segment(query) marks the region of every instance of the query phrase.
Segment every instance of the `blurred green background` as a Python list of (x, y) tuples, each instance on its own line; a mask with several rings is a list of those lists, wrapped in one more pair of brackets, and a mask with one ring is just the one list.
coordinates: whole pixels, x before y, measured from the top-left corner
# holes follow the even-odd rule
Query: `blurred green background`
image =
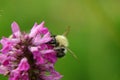
[[(69, 41), (70, 45), (69, 48), (74, 51), (79, 58), (80, 62), (79, 64), (70, 54), (68, 54), (63, 58), (59, 59), (55, 66), (56, 70), (60, 72), (60, 73), (65, 76), (61, 79), (64, 80), (120, 80), (120, 0), (0, 0), (0, 37), (5, 36), (9, 36), (11, 33), (11, 23), (14, 21), (18, 22), (18, 23), (23, 31), (29, 31), (35, 22), (41, 23), (39, 22), (45, 21), (45, 26), (49, 28), (50, 31), (54, 34), (60, 34), (64, 32), (67, 26), (71, 26), (71, 30), (68, 36)], [(0, 75), (0, 80), (6, 80), (8, 79)]]

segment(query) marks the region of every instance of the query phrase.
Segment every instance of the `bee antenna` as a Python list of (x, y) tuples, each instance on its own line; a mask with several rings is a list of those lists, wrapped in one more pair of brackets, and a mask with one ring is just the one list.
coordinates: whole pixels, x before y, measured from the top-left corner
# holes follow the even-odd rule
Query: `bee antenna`
[(78, 58), (73, 51), (68, 48), (66, 48), (71, 55), (79, 62), (80, 62)]
[(66, 29), (66, 30), (63, 34), (63, 36), (67, 36), (70, 30), (70, 26), (69, 25)]

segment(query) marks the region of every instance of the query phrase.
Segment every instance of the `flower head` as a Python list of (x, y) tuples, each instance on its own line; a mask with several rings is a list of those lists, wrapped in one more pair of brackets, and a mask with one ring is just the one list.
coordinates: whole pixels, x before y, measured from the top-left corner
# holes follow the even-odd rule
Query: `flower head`
[[(49, 31), (45, 26), (44, 28), (44, 22), (38, 25), (36, 22), (34, 25), (30, 32), (30, 33), (21, 32), (19, 27), (17, 23), (15, 22), (13, 22), (11, 26), (12, 28), (12, 34), (9, 38), (3, 37), (0, 41), (1, 45), (2, 43), (2, 48), (0, 51), (1, 52), (0, 57), (0, 74), (8, 75), (9, 76), (9, 80), (58, 80), (62, 77), (59, 73), (55, 71), (54, 66), (57, 60), (56, 53), (53, 48), (55, 48), (54, 47), (47, 43), (52, 40), (51, 35)], [(48, 73), (50, 74), (47, 74)]]

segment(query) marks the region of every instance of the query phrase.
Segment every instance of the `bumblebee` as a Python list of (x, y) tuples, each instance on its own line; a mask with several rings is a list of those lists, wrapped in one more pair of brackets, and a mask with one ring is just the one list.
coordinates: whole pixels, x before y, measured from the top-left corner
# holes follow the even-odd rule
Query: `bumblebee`
[(75, 55), (73, 51), (71, 51), (68, 47), (69, 43), (67, 38), (66, 37), (66, 36), (68, 33), (70, 29), (70, 27), (68, 27), (66, 31), (61, 35), (54, 35), (50, 36), (52, 37), (52, 40), (48, 43), (54, 46), (54, 50), (55, 50), (57, 54), (55, 55), (59, 58), (60, 58), (66, 55), (67, 51), (70, 53), (71, 53), (72, 56), (78, 60), (77, 56)]
[(54, 50), (55, 50), (57, 54), (55, 55), (60, 58), (61, 57), (65, 56), (65, 55), (67, 51), (67, 49), (66, 49), (68, 46), (68, 41), (66, 37), (62, 35), (53, 35), (52, 37), (52, 41), (50, 43), (54, 46)]

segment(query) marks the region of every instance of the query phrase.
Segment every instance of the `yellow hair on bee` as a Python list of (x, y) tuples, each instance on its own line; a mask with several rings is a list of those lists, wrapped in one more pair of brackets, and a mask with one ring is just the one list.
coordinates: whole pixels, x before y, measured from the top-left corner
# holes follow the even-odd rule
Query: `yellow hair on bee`
[(58, 35), (54, 38), (56, 38), (56, 40), (59, 44), (59, 46), (68, 47), (68, 41), (66, 37), (62, 35)]

